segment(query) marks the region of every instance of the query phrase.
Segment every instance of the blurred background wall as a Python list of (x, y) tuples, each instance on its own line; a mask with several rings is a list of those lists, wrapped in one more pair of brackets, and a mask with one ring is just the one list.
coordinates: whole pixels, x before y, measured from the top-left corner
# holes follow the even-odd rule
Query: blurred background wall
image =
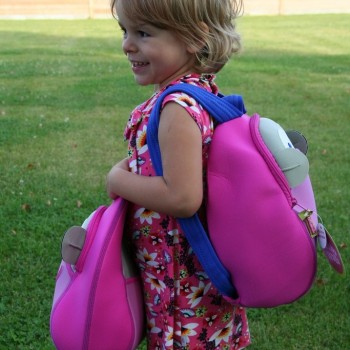
[[(49, 18), (64, 18), (68, 19), (77, 18), (106, 18), (111, 17), (109, 6), (110, 0), (0, 0), (0, 18), (4, 19)], [(244, 0), (245, 15), (279, 15), (325, 13), (350, 13), (350, 0)]]

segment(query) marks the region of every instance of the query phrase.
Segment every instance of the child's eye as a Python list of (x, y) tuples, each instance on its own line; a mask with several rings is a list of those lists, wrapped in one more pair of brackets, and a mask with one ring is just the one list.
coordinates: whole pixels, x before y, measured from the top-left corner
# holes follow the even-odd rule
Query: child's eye
[(139, 35), (143, 38), (151, 36), (149, 34), (143, 31), (138, 31)]

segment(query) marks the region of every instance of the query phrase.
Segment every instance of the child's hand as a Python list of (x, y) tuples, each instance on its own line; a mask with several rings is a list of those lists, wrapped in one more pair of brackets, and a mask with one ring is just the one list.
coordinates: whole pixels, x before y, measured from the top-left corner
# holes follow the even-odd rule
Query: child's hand
[(113, 166), (107, 176), (106, 184), (108, 196), (112, 199), (115, 199), (119, 196), (113, 191), (114, 185), (118, 180), (118, 172), (121, 170), (129, 172), (129, 167), (128, 160), (129, 159), (125, 158)]

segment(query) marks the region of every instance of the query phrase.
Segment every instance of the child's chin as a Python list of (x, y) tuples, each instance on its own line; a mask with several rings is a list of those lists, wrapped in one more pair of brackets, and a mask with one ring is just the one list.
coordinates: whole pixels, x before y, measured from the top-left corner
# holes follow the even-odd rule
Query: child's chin
[(141, 86), (143, 86), (154, 85), (155, 83), (151, 81), (137, 77), (138, 76), (134, 76), (134, 78), (137, 84)]

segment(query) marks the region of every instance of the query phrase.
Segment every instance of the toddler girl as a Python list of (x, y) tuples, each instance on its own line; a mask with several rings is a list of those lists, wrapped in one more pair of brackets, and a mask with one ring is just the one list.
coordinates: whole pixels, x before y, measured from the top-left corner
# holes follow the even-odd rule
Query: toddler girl
[(128, 141), (128, 157), (115, 165), (107, 175), (107, 190), (111, 198), (122, 197), (130, 202), (126, 227), (133, 246), (143, 282), (147, 321), (147, 335), (148, 349), (241, 349), (247, 346), (250, 340), (246, 314), (243, 308), (233, 306), (224, 300), (208, 278), (188, 243), (175, 217), (189, 217), (198, 212), (205, 213), (206, 186), (205, 175), (208, 151), (213, 131), (212, 119), (193, 98), (183, 93), (170, 94), (164, 101), (159, 126), (159, 142), (162, 156), (163, 176), (156, 176), (149, 153), (146, 140), (146, 132), (149, 115), (159, 95), (169, 86), (183, 83), (196, 85), (213, 93), (219, 93), (212, 74), (219, 71), (229, 59), (231, 55), (239, 49), (240, 41), (233, 22), (240, 9), (240, 4), (232, 0), (114, 0), (112, 6), (124, 35), (122, 48), (130, 63), (136, 82), (141, 85), (153, 84), (156, 90), (151, 97), (133, 110), (125, 130), (125, 136)]

